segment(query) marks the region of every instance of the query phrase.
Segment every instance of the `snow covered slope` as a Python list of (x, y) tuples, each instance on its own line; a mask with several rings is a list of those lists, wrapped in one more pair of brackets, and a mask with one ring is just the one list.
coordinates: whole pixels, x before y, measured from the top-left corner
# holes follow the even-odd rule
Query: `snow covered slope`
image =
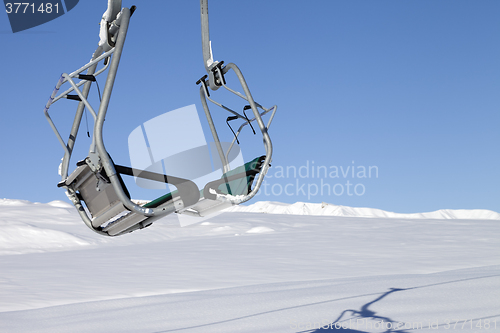
[[(328, 216), (227, 212), (201, 223), (181, 228), (175, 216), (169, 216), (138, 232), (115, 238), (102, 237), (87, 229), (72, 206), (58, 201), (45, 204), (16, 200), (0, 200), (0, 332), (324, 332), (320, 325), (336, 332), (385, 332), (388, 325), (398, 328), (397, 332), (451, 332), (456, 319), (462, 320), (454, 327), (466, 332), (484, 332), (487, 323), (490, 332), (500, 332), (500, 222), (496, 219), (465, 219), (454, 211), (454, 219), (374, 217), (374, 210), (368, 211), (370, 217)], [(314, 204), (302, 204), (314, 213)], [(267, 203), (258, 203), (264, 207), (272, 207)], [(274, 204), (283, 207), (294, 206)]]
[[(153, 296), (127, 298), (112, 300), (80, 303), (33, 310), (0, 313), (0, 331), (5, 332), (38, 332), (43, 333), (66, 332), (180, 332), (210, 333), (231, 332), (344, 332), (356, 333), (369, 332), (498, 332), (500, 328), (500, 316), (498, 312), (500, 279), (500, 266), (424, 275), (395, 275), (384, 277), (376, 276), (355, 278), (262, 284), (177, 294), (161, 294)], [(464, 302), (465, 292), (468, 298)]]

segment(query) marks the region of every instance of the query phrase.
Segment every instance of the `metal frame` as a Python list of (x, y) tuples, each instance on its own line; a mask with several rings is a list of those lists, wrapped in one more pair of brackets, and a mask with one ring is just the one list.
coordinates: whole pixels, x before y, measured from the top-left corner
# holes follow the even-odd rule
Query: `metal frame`
[[(94, 173), (104, 170), (120, 202), (130, 211), (148, 218), (154, 217), (158, 218), (174, 212), (176, 209), (173, 203), (155, 208), (145, 208), (131, 201), (125, 192), (113, 163), (106, 150), (103, 140), (103, 127), (111, 95), (128, 29), (131, 12), (129, 8), (123, 8), (120, 13), (119, 29), (115, 33), (116, 41), (114, 46), (104, 54), (102, 45), (94, 53), (92, 59), (89, 63), (70, 74), (63, 73), (60, 78), (45, 107), (44, 112), (47, 119), (64, 150), (61, 172), (61, 187), (66, 188), (68, 197), (76, 207), (81, 217), (87, 226), (96, 232), (105, 235), (110, 235), (92, 225), (92, 220), (74, 189), (67, 185), (69, 164), (82, 118), (83, 112), (86, 106), (95, 120), (92, 143), (86, 160)], [(63, 98), (68, 98), (70, 92), (76, 92), (80, 100), (68, 140), (65, 142), (51, 118), (48, 111), (52, 104)], [(84, 79), (76, 84), (74, 80), (87, 70), (84, 75), (91, 75), (96, 76), (109, 69), (100, 105), (96, 113), (87, 99), (90, 91), (91, 81)], [(72, 87), (57, 96), (62, 85), (68, 81)], [(96, 72), (97, 64), (105, 59), (109, 59), (103, 69)], [(78, 89), (83, 85), (83, 90)]]
[[(70, 74), (63, 73), (57, 83), (44, 109), (44, 113), (64, 151), (61, 167), (61, 182), (57, 185), (66, 189), (66, 194), (75, 206), (85, 224), (95, 232), (108, 236), (116, 236), (149, 226), (155, 220), (173, 212), (202, 216), (201, 208), (207, 213), (250, 200), (258, 191), (271, 162), (272, 146), (268, 130), (277, 109), (276, 105), (267, 109), (254, 101), (239, 67), (231, 63), (222, 68), (222, 63), (213, 61), (208, 30), (208, 0), (200, 0), (202, 29), (202, 39), (204, 62), (208, 75), (201, 79), (200, 97), (225, 173), (229, 170), (228, 155), (243, 127), (252, 122), (256, 121), (263, 136), (266, 155), (254, 188), (245, 196), (234, 197), (230, 195), (216, 194), (216, 201), (205, 198), (199, 201), (199, 191), (195, 184), (188, 180), (162, 175), (139, 171), (120, 166), (115, 166), (106, 149), (103, 140), (103, 126), (126, 37), (130, 19), (135, 7), (120, 9), (122, 0), (108, 0), (108, 9), (105, 13), (101, 22), (101, 41), (90, 62)], [(180, 195), (153, 208), (141, 206), (132, 201), (121, 179), (120, 174), (132, 175), (176, 185)], [(224, 153), (208, 107), (207, 99), (245, 121), (238, 130), (228, 150)], [(68, 176), (69, 165), (85, 107), (89, 110), (94, 120), (93, 136), (88, 155), (85, 160), (78, 163), (78, 167)], [(49, 114), (50, 105), (64, 98), (79, 101), (68, 140), (66, 142), (57, 129)], [(208, 89), (216, 90), (221, 86), (248, 102), (255, 116), (251, 120), (211, 99)], [(97, 113), (87, 99), (93, 80), (107, 69), (108, 73)], [(226, 86), (224, 76), (230, 70), (234, 70), (244, 91), (244, 95)], [(83, 204), (82, 193), (86, 193), (93, 189), (91, 200)], [(268, 113), (272, 114), (266, 126), (261, 117)], [(60, 89), (65, 83), (69, 83), (70, 87), (58, 95)], [(104, 67), (97, 71), (100, 61), (104, 61)], [(205, 186), (204, 193), (208, 192), (211, 182)], [(90, 211), (91, 207), (95, 207), (99, 214)], [(103, 34), (108, 37), (103, 44)], [(196, 195), (186, 195), (192, 192)], [(70, 95), (73, 91), (77, 95)], [(204, 80), (209, 77), (208, 83)]]

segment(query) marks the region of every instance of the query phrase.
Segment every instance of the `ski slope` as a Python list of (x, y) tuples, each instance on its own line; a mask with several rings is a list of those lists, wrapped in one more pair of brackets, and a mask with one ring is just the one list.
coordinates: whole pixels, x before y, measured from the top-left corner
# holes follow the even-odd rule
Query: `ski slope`
[(18, 200), (0, 199), (0, 332), (376, 332), (500, 332), (500, 219), (498, 213), (480, 210), (468, 211), (445, 210), (431, 213), (403, 215), (366, 208), (354, 208), (323, 204), (297, 203), (293, 205), (265, 202), (239, 207), (198, 224), (180, 228), (176, 216), (169, 216), (153, 224), (150, 228), (115, 238), (104, 238), (87, 229), (72, 206), (58, 200), (45, 204)]

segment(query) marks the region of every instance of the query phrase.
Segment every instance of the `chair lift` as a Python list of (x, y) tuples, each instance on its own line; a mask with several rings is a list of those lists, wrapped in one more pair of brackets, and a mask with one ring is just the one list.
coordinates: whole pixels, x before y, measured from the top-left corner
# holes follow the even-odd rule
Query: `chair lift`
[[(137, 7), (121, 8), (121, 0), (108, 0), (108, 7), (102, 18), (100, 26), (100, 42), (89, 63), (69, 74), (62, 74), (44, 109), (45, 116), (64, 150), (64, 155), (60, 167), (61, 181), (57, 186), (66, 189), (66, 193), (86, 225), (95, 232), (107, 236), (118, 236), (149, 226), (156, 220), (174, 212), (194, 216), (206, 216), (222, 209), (248, 201), (257, 193), (270, 165), (272, 154), (272, 146), (268, 130), (277, 109), (276, 105), (267, 109), (254, 101), (239, 67), (232, 63), (223, 66), (223, 62), (214, 61), (209, 38), (208, 19), (208, 0), (200, 0), (202, 33), (202, 42), (204, 63), (207, 74), (196, 82), (200, 87), (200, 95), (203, 107), (223, 169), (222, 178), (208, 182), (201, 191), (193, 181), (178, 177), (116, 165), (106, 150), (103, 140), (103, 126), (128, 28), (130, 18)], [(228, 156), (244, 126), (256, 121), (263, 137), (266, 154), (231, 170), (228, 161)], [(132, 201), (121, 175), (133, 176), (175, 186), (176, 190), (142, 205)], [(78, 162), (75, 170), (68, 176), (69, 164), (85, 107), (89, 110), (94, 119), (93, 134), (88, 156), (83, 160)], [(232, 114), (227, 120), (244, 120), (229, 147), (225, 151), (221, 144), (206, 99)], [(50, 105), (64, 98), (79, 101), (68, 140), (65, 142), (48, 113)], [(209, 89), (215, 91), (222, 87), (248, 102), (243, 111), (243, 115), (211, 99)], [(109, 70), (97, 113), (87, 100), (92, 82), (96, 82), (96, 77)], [(226, 86), (225, 75), (230, 70), (234, 71), (243, 89), (244, 95)], [(263, 123), (262, 116), (270, 112), (270, 117), (267, 125)], [(58, 95), (60, 88), (68, 82), (70, 87)], [(253, 118), (249, 119), (244, 111), (252, 109)], [(97, 71), (97, 65), (102, 62), (104, 67)]]

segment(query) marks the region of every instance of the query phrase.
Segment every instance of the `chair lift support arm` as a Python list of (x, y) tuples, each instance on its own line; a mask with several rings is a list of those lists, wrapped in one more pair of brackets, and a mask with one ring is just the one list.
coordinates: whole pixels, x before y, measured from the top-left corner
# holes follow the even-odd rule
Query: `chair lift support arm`
[(113, 163), (110, 158), (106, 150), (103, 140), (103, 128), (104, 122), (119, 64), (128, 28), (130, 17), (130, 11), (127, 7), (122, 9), (121, 22), (115, 46), (115, 50), (109, 68), (109, 70), (98, 113), (94, 129), (94, 135), (96, 142), (96, 146), (98, 154), (101, 160), (102, 165), (120, 201), (124, 204), (126, 208), (135, 213), (149, 217), (166, 215), (175, 212), (173, 205), (155, 208), (148, 208), (142, 207), (132, 202), (125, 193), (121, 185)]

